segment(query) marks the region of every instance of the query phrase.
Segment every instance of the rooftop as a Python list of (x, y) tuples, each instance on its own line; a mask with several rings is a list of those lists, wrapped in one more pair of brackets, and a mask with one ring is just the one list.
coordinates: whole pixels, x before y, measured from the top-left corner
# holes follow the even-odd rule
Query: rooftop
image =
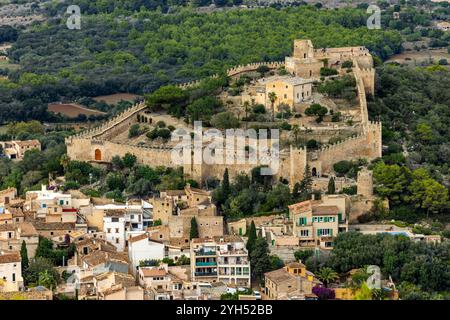
[(123, 254), (115, 252), (109, 252), (98, 250), (96, 250), (91, 253), (87, 255), (82, 258), (84, 262), (88, 264), (90, 266), (96, 266), (103, 263), (114, 261), (127, 264), (129, 262), (128, 259), (125, 254)]
[(12, 251), (0, 251), (0, 264), (7, 263), (21, 262), (21, 257), (19, 253), (20, 252)]
[(295, 278), (295, 276), (291, 274), (283, 268), (269, 272), (265, 273), (264, 276), (269, 279), (273, 282), (277, 284), (281, 284), (282, 282), (294, 280)]
[(162, 277), (167, 275), (168, 274), (166, 270), (162, 269), (146, 268), (141, 268), (142, 273), (144, 277)]
[(314, 81), (311, 79), (305, 79), (300, 77), (287, 75), (283, 76), (279, 76), (275, 75), (270, 77), (259, 79), (258, 83), (262, 84), (266, 84), (277, 81), (280, 81), (294, 86), (304, 84), (311, 83)]
[(328, 215), (333, 214), (335, 215), (339, 213), (339, 208), (336, 206), (316, 206), (312, 208), (312, 211), (313, 215)]

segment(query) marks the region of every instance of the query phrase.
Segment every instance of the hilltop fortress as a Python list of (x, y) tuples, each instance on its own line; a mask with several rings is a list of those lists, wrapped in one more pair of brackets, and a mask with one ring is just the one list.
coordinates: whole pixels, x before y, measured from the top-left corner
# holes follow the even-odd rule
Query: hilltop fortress
[[(368, 121), (366, 94), (374, 95), (374, 80), (375, 74), (372, 57), (366, 47), (354, 47), (314, 49), (311, 40), (294, 40), (294, 53), (292, 57), (286, 57), (284, 62), (258, 63), (242, 66), (238, 66), (227, 71), (228, 77), (235, 78), (247, 72), (255, 71), (259, 66), (264, 65), (273, 70), (283, 66), (288, 73), (302, 78), (316, 81), (320, 80), (320, 69), (325, 66), (338, 69), (344, 61), (352, 61), (351, 74), (355, 76), (360, 121), (352, 127), (352, 136), (332, 145), (328, 145), (317, 150), (311, 151), (304, 148), (296, 148), (292, 146), (280, 150), (279, 170), (275, 178), (282, 178), (288, 180), (291, 186), (302, 179), (307, 163), (313, 176), (324, 176), (333, 174), (333, 164), (340, 161), (364, 158), (370, 161), (382, 155), (381, 129), (381, 123)], [(127, 153), (133, 153), (137, 158), (138, 163), (154, 166), (178, 167), (171, 159), (173, 147), (170, 143), (148, 145), (124, 143), (113, 138), (128, 131), (131, 125), (137, 123), (154, 124), (161, 119), (161, 115), (152, 113), (144, 103), (139, 103), (113, 118), (98, 127), (77, 134), (66, 139), (68, 156), (73, 160), (86, 161), (93, 163), (109, 163), (114, 155), (123, 156)], [(183, 165), (185, 178), (203, 182), (209, 177), (221, 178), (226, 167), (232, 177), (242, 172), (248, 173), (259, 164), (195, 164), (192, 160), (190, 164)], [(324, 134), (337, 128), (323, 127), (316, 127), (308, 132), (315, 136)], [(179, 85), (183, 88), (195, 86), (196, 82)], [(341, 74), (346, 70), (342, 69)]]

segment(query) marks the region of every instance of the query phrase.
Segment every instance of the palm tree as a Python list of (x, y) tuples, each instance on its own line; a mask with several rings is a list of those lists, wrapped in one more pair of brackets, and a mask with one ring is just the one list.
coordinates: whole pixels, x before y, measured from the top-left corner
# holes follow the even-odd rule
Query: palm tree
[(52, 290), (54, 286), (55, 282), (55, 280), (53, 276), (48, 270), (43, 270), (45, 271), (40, 272), (38, 276), (38, 284), (47, 288), (48, 289)]
[(274, 104), (277, 99), (277, 96), (275, 92), (269, 92), (268, 96), (270, 101), (271, 101), (272, 115), (272, 121), (274, 121)]
[(339, 276), (337, 272), (336, 272), (332, 269), (328, 267), (324, 267), (323, 269), (322, 267), (316, 275), (323, 283), (325, 287), (328, 287), (328, 284), (332, 282), (334, 282), (339, 279)]
[(70, 162), (70, 159), (67, 154), (63, 154), (65, 155), (62, 155), (60, 159), (60, 163), (64, 170), (64, 172), (67, 172), (67, 169)]

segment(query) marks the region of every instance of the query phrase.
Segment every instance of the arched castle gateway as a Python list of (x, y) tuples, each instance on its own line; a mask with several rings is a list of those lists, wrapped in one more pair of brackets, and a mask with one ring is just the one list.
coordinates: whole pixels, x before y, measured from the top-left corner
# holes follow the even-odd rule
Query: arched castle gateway
[[(284, 65), (288, 72), (302, 77), (317, 79), (320, 75), (320, 68), (327, 64), (331, 67), (339, 65), (343, 62), (349, 60), (353, 62), (352, 70), (356, 80), (361, 119), (360, 123), (356, 128), (357, 134), (336, 144), (326, 146), (319, 150), (309, 151), (304, 148), (297, 148), (291, 147), (280, 151), (279, 169), (276, 178), (283, 178), (289, 181), (291, 186), (302, 179), (306, 165), (308, 163), (312, 174), (325, 175), (332, 173), (333, 164), (342, 160), (351, 160), (361, 158), (371, 160), (382, 156), (381, 133), (381, 123), (368, 121), (366, 93), (374, 94), (374, 78), (375, 74), (372, 57), (366, 48), (358, 47), (314, 49), (310, 40), (294, 40), (294, 57), (286, 57), (285, 62), (259, 63), (236, 67), (228, 70), (228, 75), (234, 77), (246, 72), (255, 70), (261, 65), (267, 65), (274, 70)], [(135, 154), (139, 163), (151, 166), (163, 166), (174, 167), (178, 166), (171, 158), (173, 148), (169, 144), (165, 145), (139, 146), (115, 141), (113, 138), (128, 131), (132, 124), (140, 122), (151, 124), (159, 120), (159, 115), (151, 113), (143, 103), (139, 103), (99, 126), (67, 138), (66, 142), (68, 155), (72, 160), (106, 163), (110, 162), (114, 155), (123, 156), (127, 153)], [(212, 165), (203, 163), (201, 164), (184, 164), (183, 169), (186, 177), (201, 182), (210, 177), (222, 178), (225, 168), (228, 168), (231, 177), (243, 172), (249, 173), (258, 164), (234, 164)], [(179, 85), (184, 88), (197, 84), (193, 83)], [(314, 129), (320, 131), (320, 128)]]

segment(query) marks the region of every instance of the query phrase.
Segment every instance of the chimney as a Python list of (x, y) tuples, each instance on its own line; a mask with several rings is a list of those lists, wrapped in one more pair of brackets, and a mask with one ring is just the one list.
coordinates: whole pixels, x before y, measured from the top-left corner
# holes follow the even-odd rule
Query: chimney
[(47, 191), (46, 185), (44, 184), (42, 184), (41, 187), (41, 191), (43, 192)]

